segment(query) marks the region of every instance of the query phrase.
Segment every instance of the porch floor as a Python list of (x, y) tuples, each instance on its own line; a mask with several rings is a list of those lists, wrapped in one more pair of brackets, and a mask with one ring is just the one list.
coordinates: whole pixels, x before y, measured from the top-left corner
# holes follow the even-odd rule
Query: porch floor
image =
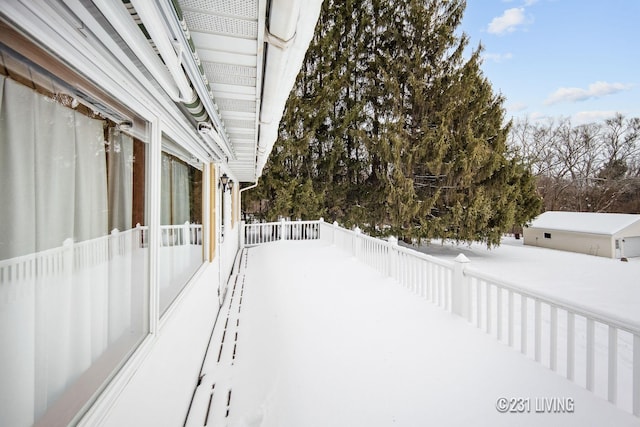
[[(422, 299), (331, 245), (318, 241), (286, 241), (270, 243), (244, 250), (238, 275), (233, 277), (204, 361), (201, 381), (194, 394), (187, 425), (270, 426), (288, 427), (314, 426), (523, 425), (640, 425), (640, 420), (499, 342), (457, 317)], [(501, 413), (495, 408), (498, 398), (522, 399), (524, 413)], [(573, 401), (573, 411), (549, 412), (548, 404), (566, 405)]]

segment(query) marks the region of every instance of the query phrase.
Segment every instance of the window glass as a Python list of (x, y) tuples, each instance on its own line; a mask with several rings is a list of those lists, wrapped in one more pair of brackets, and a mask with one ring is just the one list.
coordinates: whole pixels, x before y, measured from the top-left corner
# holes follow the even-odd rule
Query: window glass
[[(168, 307), (191, 277), (203, 262), (202, 215), (202, 171), (178, 157), (163, 151), (162, 158), (161, 203), (161, 231), (159, 263), (160, 273), (160, 312), (164, 313)], [(174, 144), (165, 139), (165, 144), (175, 148)]]
[(111, 118), (80, 99), (39, 83), (53, 80), (4, 49), (0, 51), (0, 196), (0, 394), (0, 425), (66, 425), (92, 398), (134, 350), (148, 332), (148, 254), (145, 218), (146, 144), (121, 131)]

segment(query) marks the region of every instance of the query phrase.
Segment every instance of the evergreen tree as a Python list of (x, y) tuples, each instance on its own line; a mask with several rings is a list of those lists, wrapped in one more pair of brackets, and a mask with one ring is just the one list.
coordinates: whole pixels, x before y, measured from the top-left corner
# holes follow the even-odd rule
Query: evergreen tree
[(279, 140), (267, 165), (262, 183), (252, 197), (270, 199), (270, 215), (313, 217), (323, 216), (330, 221), (337, 220), (348, 226), (356, 224), (373, 234), (391, 233), (405, 237), (430, 238), (448, 238), (463, 241), (483, 241), (490, 245), (498, 244), (502, 233), (529, 220), (538, 213), (540, 206), (531, 175), (518, 158), (509, 153), (506, 142), (509, 125), (504, 123), (503, 97), (496, 95), (480, 69), (480, 46), (465, 60), (467, 37), (456, 33), (465, 9), (465, 0), (380, 0), (348, 1), (326, 0), (318, 26), (282, 121)]

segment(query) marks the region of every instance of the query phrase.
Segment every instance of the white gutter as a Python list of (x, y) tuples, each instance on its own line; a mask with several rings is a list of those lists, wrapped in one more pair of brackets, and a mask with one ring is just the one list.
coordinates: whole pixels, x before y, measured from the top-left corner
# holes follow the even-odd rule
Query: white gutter
[(265, 42), (268, 43), (263, 92), (262, 106), (260, 114), (260, 122), (266, 124), (271, 124), (274, 119), (274, 104), (278, 97), (277, 96), (286, 64), (286, 50), (292, 45), (295, 40), (300, 8), (299, 0), (273, 0), (271, 4), (269, 24), (265, 32)]
[(272, 0), (268, 28), (265, 32), (265, 42), (268, 43), (260, 115), (260, 133), (257, 147), (256, 160), (256, 180), (261, 174), (263, 168), (277, 138), (278, 125), (282, 117), (286, 102), (294, 84), (315, 29), (323, 0), (305, 1), (302, 9), (300, 0)]

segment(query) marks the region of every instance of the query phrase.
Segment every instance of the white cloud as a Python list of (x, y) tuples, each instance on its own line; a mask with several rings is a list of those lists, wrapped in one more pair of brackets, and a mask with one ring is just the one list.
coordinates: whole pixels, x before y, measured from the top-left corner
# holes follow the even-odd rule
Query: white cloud
[(539, 1), (537, 0), (525, 0), (525, 6), (529, 6), (533, 5)]
[(549, 116), (537, 111), (538, 112), (533, 112), (530, 114), (529, 115), (530, 120), (534, 121), (535, 122), (539, 122), (545, 120), (546, 120), (550, 117)]
[(616, 115), (617, 111), (584, 111), (576, 113), (572, 116), (572, 123), (578, 125), (591, 123), (596, 122), (601, 122), (606, 119), (612, 118)]
[(521, 7), (517, 8), (506, 9), (502, 15), (493, 19), (488, 26), (488, 32), (490, 33), (499, 35), (515, 31), (518, 26), (525, 24), (525, 7)]
[(527, 109), (528, 105), (524, 103), (520, 102), (516, 102), (507, 105), (507, 108), (509, 111), (514, 113), (523, 111)]
[(482, 56), (484, 60), (487, 60), (499, 63), (508, 60), (512, 59), (513, 55), (512, 53), (503, 53), (505, 54), (497, 53), (484, 53)]
[(630, 89), (632, 85), (619, 83), (596, 82), (589, 85), (587, 89), (572, 87), (566, 87), (560, 88), (550, 95), (545, 102), (546, 105), (550, 105), (562, 102), (574, 102), (583, 101), (592, 98), (598, 98), (626, 90)]

